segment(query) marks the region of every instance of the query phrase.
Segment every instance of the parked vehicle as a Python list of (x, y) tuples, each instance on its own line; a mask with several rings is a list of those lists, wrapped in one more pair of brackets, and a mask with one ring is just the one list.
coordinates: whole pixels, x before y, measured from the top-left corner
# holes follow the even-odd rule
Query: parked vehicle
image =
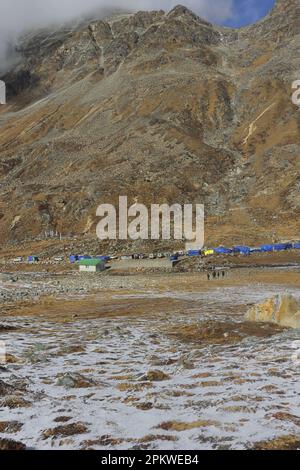
[(149, 259), (153, 259), (151, 260), (156, 259), (156, 255), (152, 253), (150, 254), (149, 255)]
[(113, 254), (107, 256), (110, 258), (108, 259), (113, 260), (117, 260), (118, 258), (118, 256), (116, 255), (111, 255)]
[(122, 255), (120, 259), (124, 261), (127, 260), (132, 260), (133, 258), (133, 256), (131, 255)]
[(98, 256), (96, 256), (96, 259), (103, 261), (106, 263), (106, 262), (110, 261), (111, 257), (110, 259), (110, 256), (102, 255)]
[(34, 263), (39, 262), (39, 258), (37, 256), (31, 255), (29, 257), (28, 255), (27, 261), (30, 263)]
[(54, 260), (56, 262), (61, 262), (65, 259), (62, 257), (55, 257)]
[(22, 257), (15, 257), (17, 258), (13, 259), (13, 262), (16, 263), (20, 263), (24, 260), (23, 259)]

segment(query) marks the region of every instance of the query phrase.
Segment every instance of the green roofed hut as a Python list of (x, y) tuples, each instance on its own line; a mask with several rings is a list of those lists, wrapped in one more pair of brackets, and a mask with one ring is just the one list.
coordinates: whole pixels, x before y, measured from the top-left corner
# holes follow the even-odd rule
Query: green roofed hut
[(96, 259), (81, 259), (79, 263), (79, 270), (80, 272), (93, 273), (101, 272), (105, 270), (105, 264), (104, 260)]

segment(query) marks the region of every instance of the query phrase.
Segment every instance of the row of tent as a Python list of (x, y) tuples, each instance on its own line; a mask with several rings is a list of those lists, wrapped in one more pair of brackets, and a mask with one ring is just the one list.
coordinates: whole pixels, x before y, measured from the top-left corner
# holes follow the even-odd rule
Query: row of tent
[[(287, 243), (265, 244), (260, 246), (256, 248), (252, 248), (248, 246), (234, 246), (233, 248), (229, 248), (222, 246), (215, 248), (203, 250), (188, 250), (188, 257), (202, 256), (209, 256), (215, 254), (239, 254), (247, 256), (252, 253), (256, 253), (277, 252), (284, 251), (292, 249), (300, 249), (300, 241), (295, 243)], [(87, 255), (71, 255), (69, 258), (70, 262), (73, 263), (79, 262), (83, 260), (96, 259), (106, 262), (110, 260), (110, 256), (98, 256), (94, 257)], [(35, 257), (29, 257), (32, 258), (37, 258)], [(33, 260), (28, 260), (29, 261), (35, 261)]]
[(234, 246), (233, 248), (229, 248), (222, 246), (216, 248), (205, 250), (190, 250), (187, 255), (191, 257), (198, 256), (202, 255), (207, 256), (215, 254), (235, 254), (249, 255), (253, 253), (261, 252), (259, 253), (273, 252), (277, 252), (284, 251), (292, 249), (300, 249), (300, 242), (295, 243), (287, 243), (265, 244), (260, 246), (256, 248), (252, 248), (248, 246)]

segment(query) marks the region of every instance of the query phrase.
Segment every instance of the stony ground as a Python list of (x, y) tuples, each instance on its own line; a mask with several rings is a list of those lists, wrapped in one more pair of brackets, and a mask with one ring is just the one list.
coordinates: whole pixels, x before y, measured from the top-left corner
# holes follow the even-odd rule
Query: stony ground
[(280, 270), (230, 274), (225, 280), (209, 283), (199, 274), (160, 276), (139, 276), (116, 277), (111, 283), (119, 290), (104, 285), (95, 292), (70, 300), (60, 297), (28, 307), (24, 306), (2, 313), (0, 334), (7, 347), (7, 363), (2, 365), (0, 383), (0, 443), (5, 446), (10, 438), (31, 448), (156, 449), (195, 449), (300, 448), (300, 402), (299, 393), (300, 365), (295, 358), (294, 343), (300, 339), (299, 331), (282, 329), (273, 325), (258, 325), (245, 322), (243, 317), (249, 305), (287, 289), (300, 299), (299, 272)]

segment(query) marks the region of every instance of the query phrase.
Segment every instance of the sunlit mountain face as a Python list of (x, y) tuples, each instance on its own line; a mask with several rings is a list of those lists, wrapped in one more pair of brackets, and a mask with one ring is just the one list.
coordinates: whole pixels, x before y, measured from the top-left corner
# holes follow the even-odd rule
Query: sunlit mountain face
[(114, 205), (120, 195), (128, 195), (129, 202), (139, 199), (146, 205), (157, 201), (205, 204), (207, 237), (214, 243), (219, 243), (220, 232), (224, 243), (243, 243), (245, 232), (249, 244), (263, 243), (275, 234), (280, 239), (294, 239), (300, 230), (298, 216), (300, 209), (298, 169), (300, 165), (299, 109), (292, 101), (292, 83), (299, 79), (300, 0), (278, 0), (275, 7), (265, 18), (250, 26), (235, 30), (207, 22), (185, 7), (179, 5), (168, 12), (159, 10), (127, 14), (120, 13), (100, 19), (92, 19), (30, 32), (17, 48), (18, 63), (0, 77), (7, 85), (7, 106), (0, 106), (0, 238), (3, 243), (19, 242), (25, 239), (34, 239), (49, 231), (81, 236), (94, 235), (97, 222), (96, 209), (101, 202), (112, 201)]

